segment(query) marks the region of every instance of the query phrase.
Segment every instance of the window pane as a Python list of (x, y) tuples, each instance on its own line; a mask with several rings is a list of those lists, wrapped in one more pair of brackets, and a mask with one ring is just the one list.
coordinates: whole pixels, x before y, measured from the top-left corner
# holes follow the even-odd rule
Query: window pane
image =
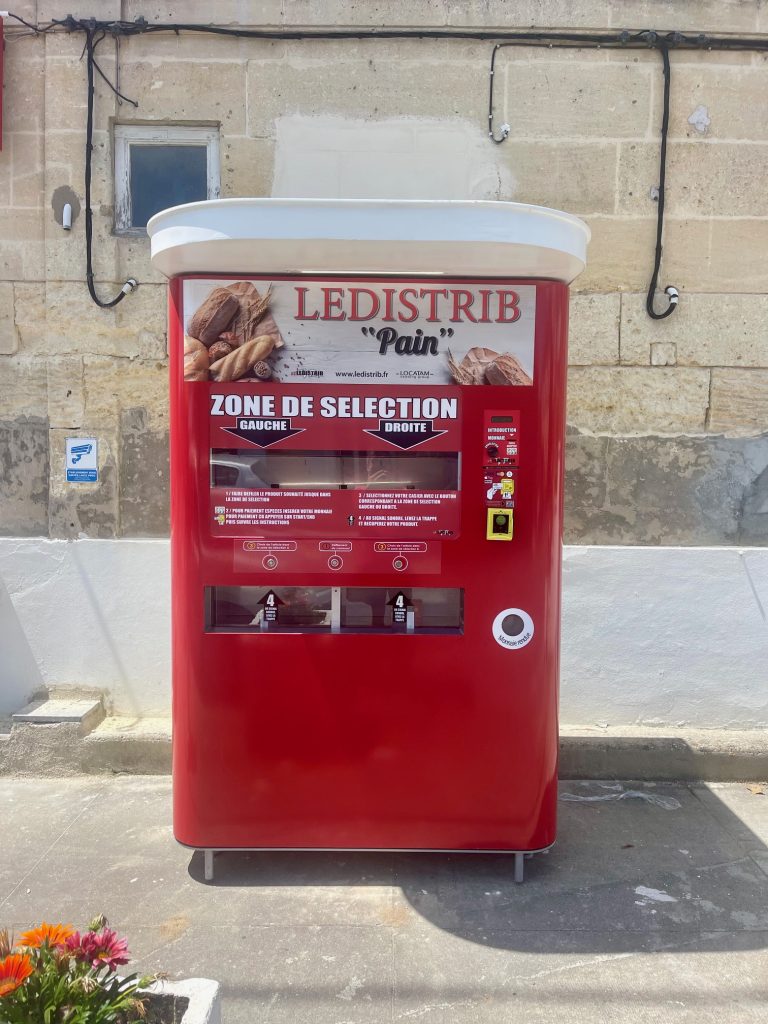
[(351, 631), (369, 628), (383, 630), (393, 627), (393, 601), (397, 593), (404, 593), (409, 606), (413, 609), (415, 629), (454, 632), (461, 632), (463, 624), (463, 593), (461, 589), (447, 588), (424, 588), (391, 587), (387, 588), (346, 588), (342, 591), (341, 610), (341, 628)]
[(230, 449), (214, 449), (211, 453), (211, 486), (245, 489), (277, 489), (284, 490), (320, 487), (327, 489), (373, 490), (408, 490), (431, 491), (457, 490), (459, 481), (459, 453), (445, 453), (323, 452), (277, 452)]
[[(327, 633), (335, 631), (341, 634), (372, 633), (396, 635), (409, 632), (413, 635), (434, 633), (438, 634), (459, 635), (463, 633), (463, 590), (458, 588), (364, 587), (341, 588), (270, 585), (266, 583), (259, 586), (214, 586), (205, 588), (206, 632), (256, 632)], [(406, 597), (407, 618), (399, 623), (393, 615), (393, 606), (400, 592)], [(271, 601), (274, 610), (270, 613), (265, 610)], [(337, 591), (335, 613), (333, 593)]]
[(273, 628), (288, 627), (304, 629), (331, 628), (331, 588), (291, 587), (263, 585), (259, 587), (208, 587), (207, 629), (211, 630), (231, 628), (246, 630), (250, 627), (260, 628), (264, 614), (264, 600), (271, 591), (277, 596), (277, 612)]
[(148, 219), (160, 210), (185, 203), (207, 199), (207, 147), (203, 145), (146, 145), (131, 143), (130, 148), (130, 184), (133, 227), (146, 227)]

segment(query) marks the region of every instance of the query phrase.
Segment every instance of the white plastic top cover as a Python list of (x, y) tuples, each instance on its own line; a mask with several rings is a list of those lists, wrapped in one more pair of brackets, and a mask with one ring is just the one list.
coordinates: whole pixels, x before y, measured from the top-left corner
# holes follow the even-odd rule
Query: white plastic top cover
[(417, 200), (351, 200), (244, 198), (199, 202), (166, 209), (150, 219), (147, 228), (151, 241), (152, 265), (168, 277), (194, 273), (251, 274), (344, 273), (546, 278), (569, 283), (585, 268), (590, 229), (583, 221), (569, 214), (537, 206), (491, 201)]

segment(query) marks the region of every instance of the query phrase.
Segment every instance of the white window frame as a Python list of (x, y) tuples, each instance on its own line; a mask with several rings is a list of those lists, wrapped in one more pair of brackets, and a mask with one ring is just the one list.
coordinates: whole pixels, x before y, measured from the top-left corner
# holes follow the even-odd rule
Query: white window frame
[(219, 131), (217, 127), (208, 127), (181, 125), (139, 125), (117, 124), (114, 128), (115, 170), (115, 233), (120, 235), (137, 236), (146, 236), (146, 228), (132, 225), (132, 218), (130, 178), (130, 146), (135, 143), (146, 145), (205, 145), (207, 153), (207, 199), (217, 199), (220, 195), (220, 152)]

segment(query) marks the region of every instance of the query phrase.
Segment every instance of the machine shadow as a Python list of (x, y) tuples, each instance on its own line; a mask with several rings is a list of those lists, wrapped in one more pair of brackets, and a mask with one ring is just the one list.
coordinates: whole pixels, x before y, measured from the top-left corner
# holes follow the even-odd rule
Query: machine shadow
[[(693, 952), (761, 948), (768, 946), (768, 849), (761, 838), (708, 787), (679, 784), (624, 784), (612, 782), (561, 782), (559, 839), (552, 851), (526, 860), (526, 881), (521, 885), (513, 883), (513, 857), (501, 854), (342, 852), (223, 852), (216, 855), (214, 886), (266, 889), (298, 887), (391, 887), (395, 890), (393, 925), (398, 928), (433, 926), (472, 943), (495, 948), (535, 952), (612, 953), (674, 949)], [(203, 855), (194, 853), (188, 871), (194, 880), (203, 883)]]

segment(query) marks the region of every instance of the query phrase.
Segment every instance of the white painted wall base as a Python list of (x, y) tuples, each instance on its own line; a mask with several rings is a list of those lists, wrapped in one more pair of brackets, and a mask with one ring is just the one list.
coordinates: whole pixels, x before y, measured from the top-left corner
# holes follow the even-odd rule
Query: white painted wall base
[[(564, 550), (564, 592), (561, 718), (565, 723), (748, 729), (768, 726), (768, 548), (658, 548), (577, 546)], [(17, 710), (33, 690), (41, 686), (90, 688), (105, 692), (112, 712), (145, 717), (170, 712), (170, 601), (168, 541), (152, 539), (53, 541), (36, 538), (0, 538), (0, 715)]]
[(561, 721), (576, 724), (639, 725), (744, 729), (768, 726), (768, 548), (719, 548), (573, 546), (564, 548)]
[[(153, 539), (52, 541), (40, 538), (0, 538), (0, 701), (0, 715), (17, 710), (36, 686), (92, 688), (105, 693), (109, 707), (119, 714), (142, 716), (166, 714), (170, 712), (170, 602), (169, 541)], [(8, 597), (3, 599), (3, 583)]]

